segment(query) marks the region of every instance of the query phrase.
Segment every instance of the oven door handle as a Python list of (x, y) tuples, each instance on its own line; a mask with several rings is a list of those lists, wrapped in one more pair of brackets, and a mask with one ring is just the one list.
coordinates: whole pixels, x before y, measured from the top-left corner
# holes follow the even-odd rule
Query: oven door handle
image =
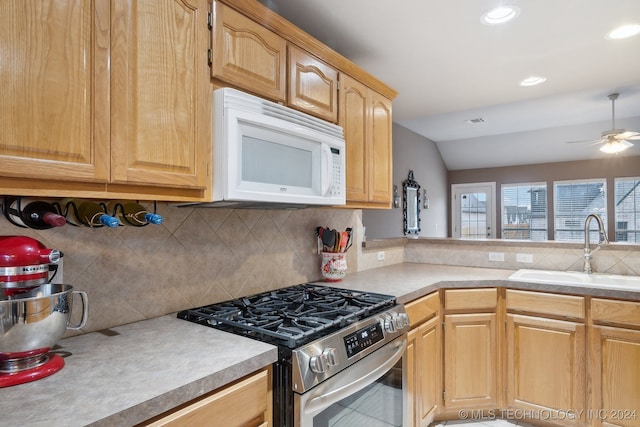
[[(385, 359), (378, 364), (377, 361), (370, 361), (377, 367), (361, 376), (356, 380), (309, 400), (305, 406), (305, 412), (315, 413), (341, 400), (350, 396), (375, 381), (392, 368), (403, 356), (407, 347), (407, 339), (403, 338), (397, 345), (392, 355), (388, 358), (384, 353)], [(377, 353), (376, 351), (365, 359), (369, 359)], [(384, 351), (384, 347), (377, 351)]]

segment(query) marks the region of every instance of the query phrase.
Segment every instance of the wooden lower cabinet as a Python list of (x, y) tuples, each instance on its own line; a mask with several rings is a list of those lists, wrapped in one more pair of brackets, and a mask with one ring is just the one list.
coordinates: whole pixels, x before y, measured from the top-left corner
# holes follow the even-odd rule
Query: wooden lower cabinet
[(568, 426), (584, 425), (585, 395), (585, 325), (581, 323), (507, 313), (506, 328), (507, 363), (507, 404), (510, 412), (547, 421), (557, 420), (557, 425)]
[(440, 303), (439, 292), (435, 292), (406, 305), (406, 310), (413, 328), (408, 335), (407, 360), (408, 396), (408, 416), (407, 425), (412, 426), (426, 427), (433, 421), (441, 405), (441, 397), (442, 383), (441, 379), (442, 355), (442, 326), (440, 314)]
[(510, 419), (543, 426), (610, 427), (640, 427), (640, 302), (512, 289), (479, 288), (475, 289), (449, 289), (434, 293), (406, 305), (413, 329), (409, 333), (408, 362), (410, 426), (427, 426), (435, 420), (460, 419), (463, 410), (468, 419), (484, 416)]
[(176, 427), (205, 426), (245, 427), (270, 427), (272, 422), (271, 370), (267, 368), (255, 374), (251, 375), (206, 396), (195, 400), (138, 426), (161, 427), (159, 426)]
[(591, 347), (592, 402), (588, 415), (593, 426), (612, 427), (636, 427), (640, 425), (640, 331), (613, 327), (595, 326), (593, 331)]
[(498, 355), (496, 321), (496, 313), (474, 313), (472, 314), (452, 314), (444, 316), (444, 408), (446, 412), (458, 411), (462, 409), (492, 409), (497, 407), (497, 359)]
[(409, 401), (410, 425), (427, 427), (434, 419), (439, 407), (441, 385), (440, 374), (442, 362), (441, 357), (441, 321), (439, 315), (410, 331), (408, 338), (408, 351)]

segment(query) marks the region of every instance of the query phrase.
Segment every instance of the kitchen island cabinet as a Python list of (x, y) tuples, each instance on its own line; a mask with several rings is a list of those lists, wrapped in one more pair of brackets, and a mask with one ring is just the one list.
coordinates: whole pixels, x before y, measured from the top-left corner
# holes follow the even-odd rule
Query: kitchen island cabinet
[(100, 0), (76, 3), (45, 1), (29, 3), (17, 0), (2, 3), (2, 15), (7, 21), (1, 30), (3, 60), (0, 64), (0, 73), (5, 81), (12, 81), (0, 109), (3, 118), (7, 118), (0, 143), (0, 158), (3, 163), (0, 180), (1, 193), (14, 195), (98, 197), (129, 197), (164, 200), (197, 200), (203, 196), (208, 185), (208, 163), (211, 128), (211, 87), (207, 57), (208, 37), (208, 0), (174, 0), (152, 1)]

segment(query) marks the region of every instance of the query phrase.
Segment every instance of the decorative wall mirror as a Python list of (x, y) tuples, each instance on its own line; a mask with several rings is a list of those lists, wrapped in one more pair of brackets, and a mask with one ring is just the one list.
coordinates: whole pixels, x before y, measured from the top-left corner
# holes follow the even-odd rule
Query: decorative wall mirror
[(420, 185), (414, 179), (413, 170), (410, 169), (407, 180), (403, 181), (403, 226), (405, 235), (414, 234), (418, 235), (420, 231)]

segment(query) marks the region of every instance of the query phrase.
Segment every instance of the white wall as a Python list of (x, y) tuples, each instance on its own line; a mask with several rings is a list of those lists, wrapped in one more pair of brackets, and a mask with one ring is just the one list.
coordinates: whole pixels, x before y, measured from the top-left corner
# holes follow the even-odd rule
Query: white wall
[[(402, 196), (402, 182), (406, 180), (410, 169), (414, 171), (414, 178), (421, 186), (421, 201), (423, 194), (422, 190), (426, 189), (430, 202), (430, 206), (428, 210), (421, 209), (421, 231), (419, 237), (446, 237), (447, 229), (447, 171), (439, 151), (435, 143), (394, 122), (393, 127), (393, 184), (397, 185), (400, 196)], [(362, 217), (363, 224), (366, 228), (366, 239), (373, 239), (403, 237), (403, 215), (402, 208), (385, 210), (363, 210)]]

